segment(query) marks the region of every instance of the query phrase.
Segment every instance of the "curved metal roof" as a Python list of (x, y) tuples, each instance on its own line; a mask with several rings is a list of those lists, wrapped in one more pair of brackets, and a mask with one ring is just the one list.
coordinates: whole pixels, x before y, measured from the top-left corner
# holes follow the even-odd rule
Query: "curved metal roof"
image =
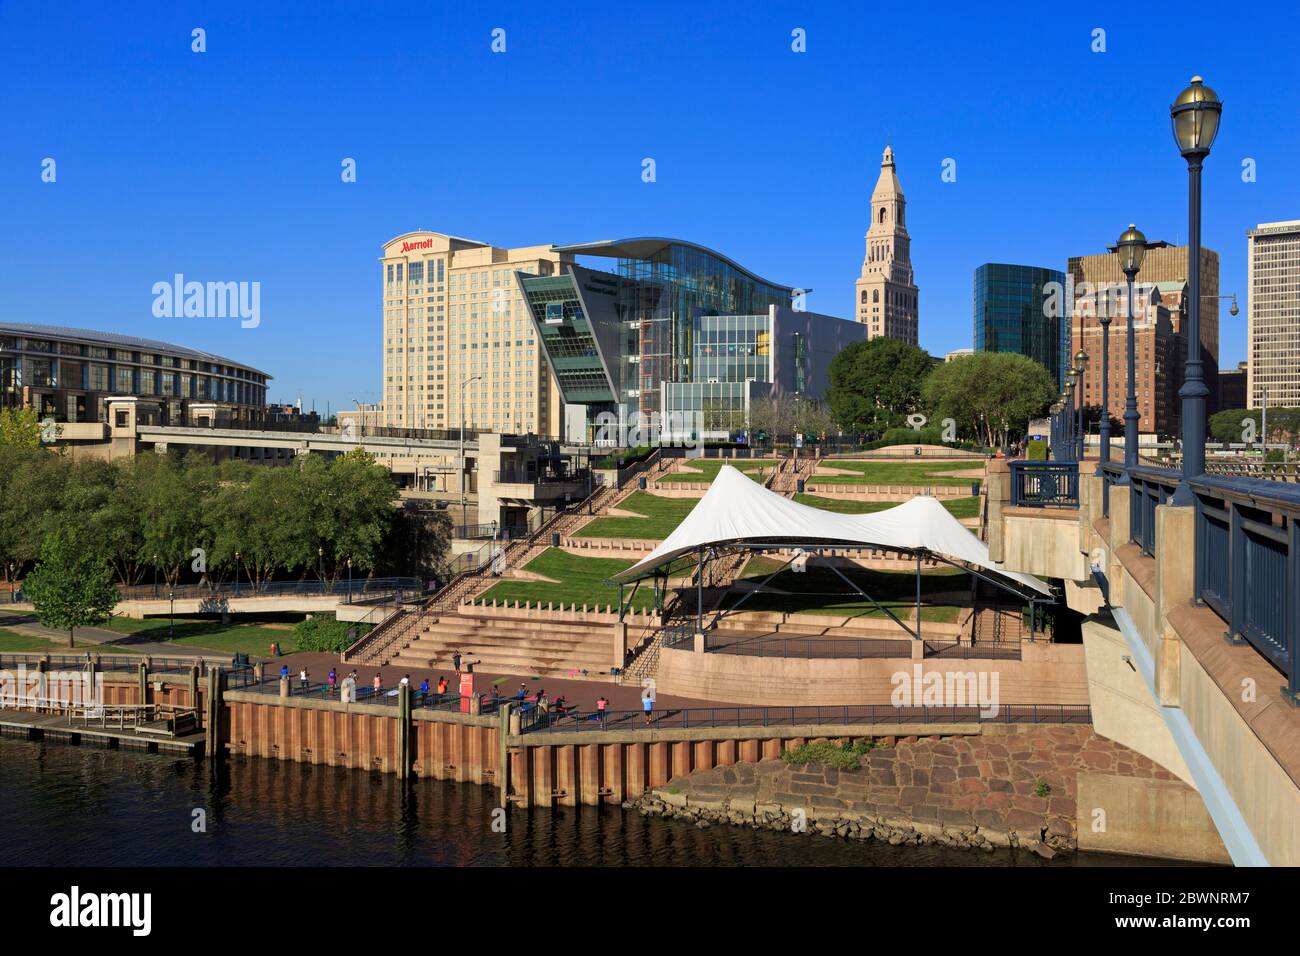
[(559, 253), (645, 260), (650, 260), (669, 246), (676, 245), (698, 250), (723, 262), (755, 281), (792, 293), (794, 288), (771, 281), (757, 275), (722, 253), (700, 244), (684, 240), (662, 237), (634, 237), (617, 240), (607, 240), (573, 245), (555, 246), (554, 251)]
[(269, 374), (248, 364), (236, 361), (219, 355), (151, 339), (120, 334), (58, 326), (21, 323), (0, 322), (0, 333), (5, 333), (103, 346), (172, 354), (172, 355), (233, 366), (265, 376), (269, 380), (273, 377)]

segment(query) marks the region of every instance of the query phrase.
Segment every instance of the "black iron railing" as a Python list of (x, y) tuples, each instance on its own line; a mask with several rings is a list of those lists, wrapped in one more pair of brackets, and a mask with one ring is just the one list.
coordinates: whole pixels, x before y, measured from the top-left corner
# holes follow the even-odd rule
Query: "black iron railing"
[(1064, 507), (1077, 508), (1079, 503), (1079, 466), (1073, 462), (1030, 460), (1014, 460), (1009, 463), (1011, 480), (1010, 499), (1012, 507)]
[(1173, 470), (1139, 466), (1132, 469), (1129, 474), (1130, 490), (1130, 541), (1139, 545), (1143, 554), (1154, 557), (1157, 547), (1156, 524), (1156, 508), (1166, 503), (1173, 494), (1179, 483), (1179, 473)]
[(1286, 692), (1294, 699), (1300, 695), (1300, 558), (1300, 487), (1290, 483), (1257, 479), (1206, 475), (1191, 482), (1196, 498), (1196, 535), (1195, 580), (1196, 597), (1225, 620), (1227, 638), (1247, 642), (1289, 678)]

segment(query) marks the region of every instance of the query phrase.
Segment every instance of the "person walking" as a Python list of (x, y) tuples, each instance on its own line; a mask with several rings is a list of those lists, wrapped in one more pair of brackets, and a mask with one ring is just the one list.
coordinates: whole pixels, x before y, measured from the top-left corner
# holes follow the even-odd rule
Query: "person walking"
[(356, 674), (353, 672), (343, 680), (341, 687), (341, 702), (346, 703), (355, 702), (356, 690)]
[(459, 674), (461, 670), (461, 662), (462, 658), (458, 649), (452, 653), (452, 662), (454, 671)]
[(602, 695), (596, 700), (596, 708), (601, 728), (605, 730), (606, 724), (606, 718), (609, 701)]
[(656, 683), (651, 679), (646, 679), (643, 685), (642, 702), (646, 726), (650, 725), (652, 718), (652, 713), (655, 701), (656, 693)]
[(327, 676), (328, 691), (331, 696), (335, 693), (337, 678), (337, 670), (332, 666)]
[(445, 675), (441, 675), (436, 686), (438, 698), (438, 702), (441, 703), (445, 697), (448, 689), (448, 681)]
[(383, 692), (383, 682), (382, 675), (377, 672), (373, 680), (373, 696), (380, 697)]
[(310, 685), (308, 672), (304, 665), (300, 670), (299, 678), (300, 686), (303, 696), (307, 696), (308, 690)]
[(427, 677), (422, 679), (420, 687), (420, 702), (422, 706), (427, 701), (429, 693), (429, 682)]

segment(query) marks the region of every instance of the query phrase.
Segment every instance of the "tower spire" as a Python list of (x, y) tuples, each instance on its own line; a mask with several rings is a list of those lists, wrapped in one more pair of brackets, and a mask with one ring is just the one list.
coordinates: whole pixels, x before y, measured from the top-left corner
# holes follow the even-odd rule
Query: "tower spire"
[(918, 290), (914, 284), (910, 259), (910, 239), (906, 227), (906, 202), (897, 172), (893, 146), (887, 142), (882, 154), (880, 172), (871, 197), (871, 223), (866, 236), (866, 249), (861, 274), (856, 284), (856, 319), (868, 327), (868, 338), (883, 336), (899, 338), (914, 344), (918, 342), (917, 321)]

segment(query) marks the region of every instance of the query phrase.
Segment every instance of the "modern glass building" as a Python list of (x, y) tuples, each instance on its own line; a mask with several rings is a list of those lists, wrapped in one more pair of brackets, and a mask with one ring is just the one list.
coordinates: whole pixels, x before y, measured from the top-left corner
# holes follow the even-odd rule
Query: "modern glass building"
[(865, 330), (855, 323), (791, 309), (796, 290), (764, 280), (723, 255), (696, 244), (663, 238), (639, 238), (554, 248), (557, 253), (614, 258), (617, 266), (611, 273), (570, 265), (562, 275), (539, 277), (516, 274), (566, 405), (586, 405), (588, 422), (601, 412), (612, 412), (627, 420), (642, 414), (705, 412), (709, 430), (719, 435), (741, 428), (750, 397), (776, 389), (818, 396), (824, 387), (825, 365), (845, 344), (865, 338)]
[(106, 421), (106, 398), (132, 396), (155, 399), (163, 424), (188, 424), (188, 407), (195, 403), (225, 405), (225, 417), (232, 421), (257, 422), (265, 418), (267, 373), (223, 357), (151, 339), (47, 325), (0, 323), (0, 399), (7, 407), (26, 406), (61, 423)]
[(975, 351), (1012, 352), (1028, 356), (1047, 368), (1059, 387), (1064, 387), (1065, 374), (1069, 364), (1070, 331), (1065, 289), (1065, 274), (1061, 271), (1033, 266), (987, 263), (976, 269), (974, 283), (974, 347)]

